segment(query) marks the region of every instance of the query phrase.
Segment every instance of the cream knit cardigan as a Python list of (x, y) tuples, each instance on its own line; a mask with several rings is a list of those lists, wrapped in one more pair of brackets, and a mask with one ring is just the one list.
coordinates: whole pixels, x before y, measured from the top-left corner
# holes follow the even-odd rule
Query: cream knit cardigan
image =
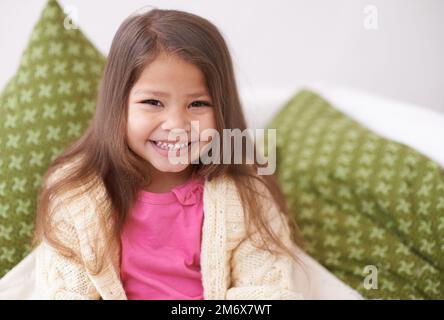
[[(204, 215), (201, 246), (201, 269), (204, 299), (252, 299), (302, 299), (302, 294), (296, 290), (296, 282), (294, 278), (296, 265), (289, 257), (272, 255), (264, 250), (260, 250), (252, 245), (252, 239), (246, 239), (243, 211), (240, 199), (234, 181), (227, 177), (219, 177), (205, 182), (203, 195)], [(63, 256), (47, 243), (43, 241), (37, 248), (36, 282), (41, 292), (45, 292), (45, 298), (54, 299), (127, 299), (119, 277), (119, 252), (110, 252), (102, 272), (97, 275), (89, 273), (84, 264), (95, 260), (97, 246), (106, 246), (104, 235), (106, 231), (101, 228), (97, 218), (99, 213), (96, 204), (104, 196), (104, 188), (102, 184), (99, 189), (83, 194), (74, 201), (64, 201), (59, 198), (59, 206), (54, 216), (62, 231), (62, 241), (79, 254), (80, 260), (69, 259)], [(286, 245), (293, 245), (290, 239), (288, 226), (269, 197), (258, 198), (271, 226)], [(98, 238), (98, 242), (91, 241)]]

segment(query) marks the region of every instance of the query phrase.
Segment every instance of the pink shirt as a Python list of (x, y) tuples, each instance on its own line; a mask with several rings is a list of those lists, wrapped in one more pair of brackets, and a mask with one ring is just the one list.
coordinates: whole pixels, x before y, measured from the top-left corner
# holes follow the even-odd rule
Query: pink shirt
[(174, 187), (170, 192), (164, 193), (140, 192), (134, 208), (128, 218), (123, 230), (121, 238), (122, 249), (121, 262), (121, 280), (128, 299), (198, 300), (203, 298), (203, 291), (200, 267), (201, 235), (203, 218), (203, 189), (204, 179), (194, 177), (184, 184)]

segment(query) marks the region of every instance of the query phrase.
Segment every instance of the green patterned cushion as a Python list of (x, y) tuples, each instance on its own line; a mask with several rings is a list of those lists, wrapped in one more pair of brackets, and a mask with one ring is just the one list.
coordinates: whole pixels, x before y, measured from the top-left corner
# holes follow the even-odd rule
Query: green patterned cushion
[[(307, 251), (316, 259), (342, 280), (357, 290), (366, 298), (383, 299), (444, 299), (444, 173), (440, 166), (409, 147), (380, 137), (337, 110), (314, 92), (303, 90), (290, 100), (267, 127), (277, 129), (277, 175), (288, 201), (307, 243)], [(368, 284), (377, 284), (377, 289), (364, 285), (365, 276), (377, 274), (377, 280)], [(377, 269), (370, 270), (365, 267), (374, 265)]]
[(85, 130), (93, 114), (98, 83), (104, 64), (104, 58), (78, 29), (64, 29), (65, 14), (56, 1), (49, 1), (33, 30), (27, 47), (24, 52), (17, 72), (7, 84), (0, 96), (0, 143), (2, 150), (0, 157), (0, 278), (28, 253), (35, 214), (37, 190), (43, 174), (51, 161), (56, 156)]

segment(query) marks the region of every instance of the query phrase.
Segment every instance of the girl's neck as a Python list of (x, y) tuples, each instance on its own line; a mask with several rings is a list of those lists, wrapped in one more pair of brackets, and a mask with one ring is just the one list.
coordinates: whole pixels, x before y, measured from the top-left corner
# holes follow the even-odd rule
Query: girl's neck
[(163, 172), (159, 171), (152, 167), (150, 173), (151, 171), (151, 176), (152, 180), (150, 184), (142, 189), (145, 191), (156, 193), (164, 193), (169, 191), (176, 186), (183, 184), (187, 181), (192, 177), (193, 168), (191, 164), (184, 170), (180, 172)]

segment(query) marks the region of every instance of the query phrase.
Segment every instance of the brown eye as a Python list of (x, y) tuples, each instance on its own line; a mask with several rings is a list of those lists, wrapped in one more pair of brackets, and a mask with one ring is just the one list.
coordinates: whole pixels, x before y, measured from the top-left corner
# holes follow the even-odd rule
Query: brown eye
[(157, 100), (151, 99), (147, 99), (149, 100), (145, 100), (141, 101), (141, 103), (146, 104), (157, 106), (161, 106), (161, 102)]
[(193, 107), (211, 106), (212, 105), (208, 102), (204, 101), (195, 101), (190, 105)]

